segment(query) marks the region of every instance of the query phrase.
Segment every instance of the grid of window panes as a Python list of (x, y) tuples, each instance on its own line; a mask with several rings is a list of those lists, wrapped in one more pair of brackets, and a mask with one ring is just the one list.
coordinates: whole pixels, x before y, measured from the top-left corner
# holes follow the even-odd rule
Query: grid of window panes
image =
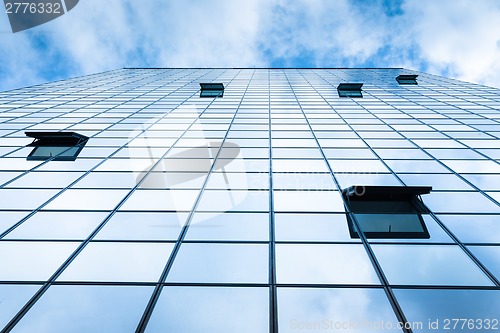
[[(398, 322), (406, 322), (405, 332), (495, 329), (500, 318), (500, 90), (402, 69), (124, 69), (0, 93), (0, 328), (14, 332), (284, 332), (319, 330), (367, 331), (398, 331)], [(430, 237), (423, 239), (374, 239), (350, 236), (341, 190), (353, 185), (433, 186), (433, 191), (421, 197), (430, 212), (422, 215)], [(70, 131), (90, 138), (76, 161), (28, 161), (31, 140), (24, 131)], [(199, 82), (219, 82), (225, 85), (224, 98), (199, 98)], [(339, 98), (336, 87), (342, 82), (363, 82), (363, 98)], [(418, 85), (399, 85), (395, 79), (400, 74), (418, 74)]]

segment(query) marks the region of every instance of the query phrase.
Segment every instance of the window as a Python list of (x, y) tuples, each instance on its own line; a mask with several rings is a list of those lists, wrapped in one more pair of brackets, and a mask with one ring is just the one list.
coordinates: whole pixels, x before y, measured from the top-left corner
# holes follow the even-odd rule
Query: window
[(337, 88), (339, 96), (340, 97), (363, 97), (362, 93), (361, 92), (361, 88), (363, 85), (363, 83), (340, 83), (338, 87)]
[(404, 85), (404, 84), (408, 85), (411, 84), (415, 85), (418, 84), (416, 80), (416, 77), (417, 79), (418, 75), (413, 75), (403, 74), (396, 77), (397, 82)]
[[(429, 211), (417, 196), (431, 192), (432, 187), (376, 186), (361, 186), (357, 185), (345, 189), (341, 192), (347, 203), (348, 208), (354, 215), (359, 226), (367, 238), (405, 238), (426, 239), (431, 238), (421, 215)], [(348, 214), (348, 225), (350, 234), (352, 238), (359, 238), (351, 216)]]
[(200, 83), (201, 88), (200, 97), (204, 98), (205, 97), (209, 98), (212, 97), (223, 97), (224, 89), (224, 85), (221, 83)]
[(27, 160), (44, 160), (51, 159), (57, 161), (74, 161), (88, 140), (88, 137), (82, 135), (74, 132), (25, 132), (26, 135), (35, 139), (32, 143), (27, 146), (31, 147), (35, 147), (30, 153), (27, 158)]

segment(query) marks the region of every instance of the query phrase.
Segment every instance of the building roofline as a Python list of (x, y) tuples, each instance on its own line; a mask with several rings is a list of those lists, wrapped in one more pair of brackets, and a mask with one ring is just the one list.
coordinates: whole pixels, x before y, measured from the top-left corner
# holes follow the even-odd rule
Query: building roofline
[(362, 70), (379, 69), (396, 69), (405, 70), (405, 68), (399, 67), (123, 67), (123, 69), (135, 69), (133, 70), (140, 69), (319, 69), (317, 70), (324, 69), (358, 69)]

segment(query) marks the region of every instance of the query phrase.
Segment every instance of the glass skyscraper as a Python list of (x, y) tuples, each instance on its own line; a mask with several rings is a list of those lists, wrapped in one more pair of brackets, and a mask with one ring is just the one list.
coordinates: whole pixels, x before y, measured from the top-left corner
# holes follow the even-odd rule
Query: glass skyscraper
[(402, 332), (494, 332), (500, 330), (500, 90), (419, 72), (394, 69), (123, 69), (0, 93), (0, 328), (4, 332), (327, 332), (337, 331), (364, 332), (389, 331)]

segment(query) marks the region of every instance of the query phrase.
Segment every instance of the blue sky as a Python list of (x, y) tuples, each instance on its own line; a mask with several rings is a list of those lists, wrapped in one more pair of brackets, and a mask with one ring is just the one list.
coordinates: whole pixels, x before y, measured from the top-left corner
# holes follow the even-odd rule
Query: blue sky
[(81, 0), (78, 6), (58, 19), (24, 32), (12, 33), (5, 13), (0, 13), (0, 91), (124, 67), (403, 67), (488, 85), (500, 88), (500, 0), (289, 0), (160, 0)]

